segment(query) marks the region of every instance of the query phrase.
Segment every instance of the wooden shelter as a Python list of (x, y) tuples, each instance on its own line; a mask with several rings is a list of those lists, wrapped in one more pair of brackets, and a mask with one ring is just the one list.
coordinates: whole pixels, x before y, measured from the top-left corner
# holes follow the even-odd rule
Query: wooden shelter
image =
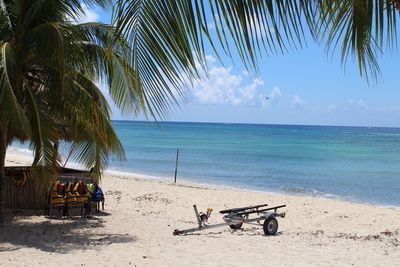
[[(32, 175), (30, 166), (14, 166), (5, 168), (4, 195), (4, 203), (6, 209), (24, 209), (45, 210), (47, 206), (47, 202), (48, 186), (40, 186)], [(63, 179), (78, 179), (90, 177), (91, 172), (68, 168), (62, 168), (60, 176)]]

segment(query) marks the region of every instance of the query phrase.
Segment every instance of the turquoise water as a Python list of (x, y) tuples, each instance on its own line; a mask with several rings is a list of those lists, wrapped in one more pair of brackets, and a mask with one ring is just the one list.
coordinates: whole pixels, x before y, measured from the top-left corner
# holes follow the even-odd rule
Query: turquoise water
[(191, 123), (180, 123), (172, 122), (162, 123), (158, 126), (147, 122), (113, 121), (114, 126), (126, 150), (126, 161), (122, 163), (110, 158), (109, 170), (159, 177), (173, 181), (175, 168), (176, 149), (180, 149), (178, 180), (182, 180), (262, 191), (273, 191), (294, 194), (333, 197), (381, 205), (400, 206), (400, 128), (339, 127), (231, 124)]
[(111, 159), (109, 169), (161, 177), (173, 180), (175, 165), (176, 149), (180, 148), (178, 179), (264, 191), (275, 191), (288, 193), (343, 198), (355, 201), (386, 205), (400, 206), (400, 129), (392, 128), (340, 127), (231, 124), (181, 123), (170, 122), (157, 125), (144, 122), (115, 121), (114, 126), (125, 147), (127, 160), (123, 164)]

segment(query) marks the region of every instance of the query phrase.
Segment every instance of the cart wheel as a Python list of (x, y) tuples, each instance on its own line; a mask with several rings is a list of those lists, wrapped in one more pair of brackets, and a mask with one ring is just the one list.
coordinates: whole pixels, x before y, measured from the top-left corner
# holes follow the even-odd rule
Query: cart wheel
[(230, 228), (236, 230), (241, 228), (243, 224), (244, 223), (236, 223), (238, 224), (233, 224), (229, 225)]
[(264, 221), (263, 228), (265, 235), (275, 235), (278, 229), (278, 223), (275, 217), (269, 217)]

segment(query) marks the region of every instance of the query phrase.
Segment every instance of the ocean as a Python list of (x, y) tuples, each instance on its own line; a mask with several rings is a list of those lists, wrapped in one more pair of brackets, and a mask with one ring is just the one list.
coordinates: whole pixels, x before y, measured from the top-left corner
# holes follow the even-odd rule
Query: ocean
[(173, 181), (175, 172), (176, 150), (179, 149), (178, 182), (182, 180), (199, 183), (232, 187), (250, 190), (265, 191), (336, 198), (379, 205), (400, 207), (400, 128), (352, 127), (237, 124), (170, 122), (154, 123), (129, 121), (114, 121), (113, 125), (124, 146), (126, 153), (126, 161), (120, 162), (111, 158), (108, 167), (110, 171), (127, 172), (150, 177), (157, 177)]

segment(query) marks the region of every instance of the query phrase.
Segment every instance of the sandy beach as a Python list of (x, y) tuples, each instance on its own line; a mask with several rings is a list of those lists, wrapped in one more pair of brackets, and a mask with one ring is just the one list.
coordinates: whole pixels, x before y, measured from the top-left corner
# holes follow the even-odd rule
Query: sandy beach
[[(268, 193), (252, 192), (184, 183), (175, 185), (167, 181), (141, 179), (127, 176), (106, 174), (101, 183), (106, 197), (105, 212), (86, 218), (75, 217), (67, 219), (57, 218), (46, 218), (41, 211), (7, 211), (9, 216), (5, 227), (0, 229), (0, 266), (96, 266), (100, 265), (107, 266), (400, 266), (400, 210), (393, 208), (388, 208), (329, 199)], [(228, 226), (181, 236), (172, 236), (173, 229), (182, 229), (194, 227), (197, 223), (191, 206), (195, 203), (202, 212), (209, 207), (215, 209), (210, 219), (210, 223), (222, 223), (222, 217), (217, 211), (227, 208), (244, 206), (261, 203), (275, 205), (286, 204), (286, 218), (279, 218), (279, 230), (277, 236), (265, 236), (260, 226), (246, 225), (240, 230), (231, 230)], [(8, 152), (7, 165), (16, 165), (29, 163), (29, 158), (18, 152)]]

